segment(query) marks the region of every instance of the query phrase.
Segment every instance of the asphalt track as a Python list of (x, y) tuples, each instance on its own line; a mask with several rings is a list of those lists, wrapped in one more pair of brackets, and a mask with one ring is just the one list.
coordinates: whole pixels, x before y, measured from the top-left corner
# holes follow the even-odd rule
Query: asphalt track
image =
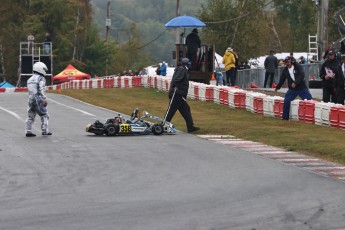
[(218, 144), (193, 135), (180, 132), (176, 135), (167, 136), (99, 137), (85, 133), (85, 125), (97, 119), (102, 120), (113, 116), (114, 112), (86, 104), (61, 95), (49, 94), (50, 126), (54, 136), (42, 137), (39, 130), (39, 118), (36, 119), (35, 131), (39, 136), (27, 139), (24, 135), (24, 123), (26, 116), (27, 93), (0, 94), (0, 230), (133, 230), (264, 230), (315, 229), (324, 230), (345, 229), (345, 186), (343, 182), (316, 174), (241, 150)]

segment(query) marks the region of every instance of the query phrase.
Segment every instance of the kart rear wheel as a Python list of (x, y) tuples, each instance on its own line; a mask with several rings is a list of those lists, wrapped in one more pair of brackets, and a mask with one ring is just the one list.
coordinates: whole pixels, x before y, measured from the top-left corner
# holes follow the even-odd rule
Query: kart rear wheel
[(158, 124), (154, 124), (153, 126), (152, 124), (151, 130), (152, 128), (152, 133), (155, 135), (159, 135), (163, 134), (164, 130), (163, 126)]
[(114, 124), (107, 124), (105, 127), (105, 132), (107, 136), (115, 136), (116, 134), (116, 128)]

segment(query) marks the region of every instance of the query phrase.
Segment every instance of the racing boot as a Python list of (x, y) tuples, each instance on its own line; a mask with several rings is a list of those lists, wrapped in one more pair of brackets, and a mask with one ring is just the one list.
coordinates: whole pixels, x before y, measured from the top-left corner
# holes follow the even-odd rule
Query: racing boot
[(188, 128), (188, 133), (190, 133), (200, 130), (200, 128), (195, 126), (192, 126), (189, 130)]
[(35, 137), (37, 135), (31, 132), (27, 132), (26, 135), (26, 137)]
[(42, 132), (43, 137), (44, 136), (48, 136), (53, 134), (50, 132)]

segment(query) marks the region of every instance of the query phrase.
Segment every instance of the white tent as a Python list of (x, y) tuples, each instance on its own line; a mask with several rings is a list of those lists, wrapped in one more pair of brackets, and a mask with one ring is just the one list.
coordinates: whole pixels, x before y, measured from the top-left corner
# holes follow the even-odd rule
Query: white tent
[(223, 71), (225, 67), (223, 63), (222, 64), (223, 56), (219, 55), (220, 54), (215, 53), (215, 62), (214, 64), (215, 70), (222, 69)]
[[(258, 58), (253, 58), (249, 60), (249, 64), (251, 65), (251, 68), (264, 68), (264, 62), (267, 56), (266, 54), (266, 56), (256, 57)], [(295, 52), (297, 53), (293, 53), (294, 58), (298, 61), (301, 56), (302, 56), (308, 61), (313, 58), (312, 57), (316, 55), (315, 53), (299, 52)], [(288, 56), (290, 55), (290, 53), (284, 52), (283, 53), (279, 53), (273, 54), (279, 59), (277, 60), (284, 59)]]

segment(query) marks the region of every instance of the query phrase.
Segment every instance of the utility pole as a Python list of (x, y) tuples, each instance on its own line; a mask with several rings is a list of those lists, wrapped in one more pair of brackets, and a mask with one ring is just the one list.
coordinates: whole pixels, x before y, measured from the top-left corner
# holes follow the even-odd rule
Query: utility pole
[(318, 60), (321, 60), (323, 52), (327, 49), (328, 43), (328, 14), (329, 4), (329, 0), (313, 0), (318, 8), (318, 22), (317, 33), (318, 53), (319, 55)]
[(108, 43), (109, 39), (109, 33), (111, 25), (110, 12), (110, 0), (108, 0), (107, 7), (107, 11), (106, 26), (106, 40)]
[[(107, 9), (106, 26), (106, 44), (108, 45), (109, 38), (109, 34), (111, 25), (110, 12), (110, 0), (108, 0), (107, 5)], [(106, 68), (105, 75), (108, 76), (108, 57), (106, 60)]]
[[(178, 28), (176, 28), (176, 44), (180, 44), (180, 29)], [(180, 16), (179, 7), (179, 0), (177, 0), (176, 7), (176, 17)]]

